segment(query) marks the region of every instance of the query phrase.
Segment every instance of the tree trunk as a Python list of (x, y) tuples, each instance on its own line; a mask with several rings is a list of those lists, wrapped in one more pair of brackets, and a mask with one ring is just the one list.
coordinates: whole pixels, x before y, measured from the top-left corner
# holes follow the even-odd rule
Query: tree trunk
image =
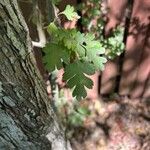
[(0, 0), (0, 150), (18, 149), (21, 150), (41, 150), (64, 150), (71, 149), (69, 145), (65, 140), (63, 132), (60, 128), (57, 122), (57, 119), (50, 105), (50, 101), (47, 96), (45, 88), (41, 77), (35, 65), (35, 61), (32, 52), (31, 42), (29, 36), (28, 29), (24, 20), (19, 10), (18, 5), (16, 0)]

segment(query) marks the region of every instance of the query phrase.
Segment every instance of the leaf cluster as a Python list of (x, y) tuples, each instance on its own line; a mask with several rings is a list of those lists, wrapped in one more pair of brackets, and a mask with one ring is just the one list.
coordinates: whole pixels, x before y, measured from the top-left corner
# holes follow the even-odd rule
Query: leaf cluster
[(104, 68), (104, 63), (106, 63), (106, 58), (104, 57), (105, 49), (99, 41), (95, 40), (95, 39), (94, 35), (90, 34), (84, 34), (79, 32), (74, 29), (68, 29), (68, 30), (56, 27), (55, 23), (51, 23), (48, 28), (48, 32), (49, 32), (52, 38), (51, 42), (47, 44), (45, 48), (44, 49), (45, 55), (43, 58), (43, 60), (45, 64), (47, 70), (51, 72), (55, 70), (56, 69), (60, 70), (58, 69), (64, 68), (64, 72), (63, 79), (67, 83), (68, 87), (73, 89), (73, 96), (79, 99), (85, 98), (87, 94), (86, 92), (86, 88), (92, 88), (93, 84), (92, 80), (87, 76), (92, 75), (97, 71), (105, 69)]
[(114, 30), (113, 35), (107, 39), (105, 39), (101, 42), (103, 42), (103, 46), (105, 47), (106, 51), (107, 52), (105, 52), (107, 56), (109, 59), (113, 59), (117, 56), (120, 56), (121, 53), (123, 53), (125, 46), (123, 42), (123, 32), (124, 32), (123, 28), (119, 28), (118, 26), (118, 28)]

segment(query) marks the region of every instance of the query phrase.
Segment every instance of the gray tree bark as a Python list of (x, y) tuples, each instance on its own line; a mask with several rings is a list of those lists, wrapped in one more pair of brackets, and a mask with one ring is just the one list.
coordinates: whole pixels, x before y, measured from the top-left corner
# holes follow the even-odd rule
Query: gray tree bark
[(57, 119), (50, 105), (50, 101), (47, 96), (45, 88), (41, 77), (35, 65), (35, 61), (32, 52), (31, 41), (29, 37), (28, 29), (18, 7), (17, 0), (0, 0), (0, 150), (10, 150), (14, 149), (25, 150), (51, 150), (66, 150), (71, 149), (69, 145), (65, 140), (63, 132), (60, 128), (57, 122)]

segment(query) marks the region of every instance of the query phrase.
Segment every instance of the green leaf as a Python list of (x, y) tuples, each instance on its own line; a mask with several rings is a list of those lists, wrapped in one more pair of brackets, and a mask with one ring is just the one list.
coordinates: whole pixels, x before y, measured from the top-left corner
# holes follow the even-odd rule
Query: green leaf
[(65, 9), (61, 14), (64, 14), (67, 18), (67, 19), (72, 21), (74, 19), (79, 19), (79, 18), (78, 14), (74, 11), (74, 7), (69, 5), (67, 5)]
[(85, 97), (86, 97), (87, 93), (85, 87), (89, 88), (91, 89), (93, 85), (93, 81), (89, 78), (86, 75), (85, 77), (85, 73), (87, 75), (93, 75), (95, 72), (93, 65), (87, 62), (86, 62), (77, 61), (73, 63), (68, 65), (67, 66), (65, 69), (65, 74), (64, 72), (63, 79), (68, 83), (66, 84), (70, 87), (68, 88), (74, 88), (73, 92), (73, 96), (77, 98), (77, 99), (81, 99)]
[(85, 41), (84, 34), (81, 33), (76, 31), (75, 29), (63, 30), (65, 29), (59, 29), (59, 31), (55, 34), (59, 35), (56, 37), (59, 42), (60, 42), (60, 41), (64, 43), (64, 47), (65, 46), (69, 49), (78, 53), (78, 55), (80, 58), (85, 57), (85, 48), (83, 46), (83, 42)]
[(47, 29), (47, 30), (50, 35), (55, 33), (59, 30), (58, 29), (54, 22), (53, 22), (51, 23), (50, 23)]
[(65, 38), (63, 38), (64, 45), (69, 49), (74, 49), (76, 47), (77, 43), (75, 39), (74, 39), (77, 31), (74, 29), (69, 29), (71, 30), (66, 30), (64, 34)]
[(55, 70), (57, 68), (58, 70), (62, 68), (63, 67), (63, 63), (62, 65), (63, 61), (65, 63), (69, 63), (69, 59), (70, 57), (68, 53), (67, 52), (66, 48), (64, 46), (55, 44), (56, 43), (51, 43), (47, 44), (45, 48), (42, 50), (45, 52), (45, 56), (43, 58), (44, 63), (46, 64), (45, 66), (47, 70), (51, 72)]
[(86, 51), (87, 57), (88, 57), (90, 61), (94, 64), (96, 70), (103, 70), (104, 68), (104, 63), (108, 62), (106, 61), (108, 60), (104, 57), (100, 56), (100, 55), (105, 53), (105, 48), (103, 47), (102, 46), (99, 41), (94, 40), (94, 36), (89, 34), (85, 36), (86, 40), (85, 39), (86, 45), (85, 44)]
[(77, 32), (75, 36), (76, 45), (75, 50), (78, 54), (80, 57), (85, 57), (86, 56), (85, 49), (83, 45), (83, 44), (85, 40), (84, 34), (79, 32)]

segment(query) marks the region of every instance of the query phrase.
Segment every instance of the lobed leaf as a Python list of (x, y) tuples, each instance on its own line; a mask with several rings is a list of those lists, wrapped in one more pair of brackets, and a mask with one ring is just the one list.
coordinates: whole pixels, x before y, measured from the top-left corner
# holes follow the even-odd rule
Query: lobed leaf
[(66, 48), (62, 45), (58, 45), (54, 43), (50, 43), (48, 44), (47, 44), (45, 48), (42, 50), (45, 52), (45, 56), (43, 57), (43, 61), (46, 65), (45, 66), (47, 70), (51, 72), (55, 70), (55, 69), (59, 69), (58, 70), (62, 68), (63, 68), (63, 62), (65, 63), (69, 63), (69, 59), (70, 57), (68, 53), (67, 52)]
[(67, 5), (65, 9), (62, 13), (63, 14), (67, 17), (67, 19), (72, 21), (74, 19), (79, 19), (80, 18), (76, 12), (74, 11), (74, 7), (69, 5)]
[(86, 97), (87, 93), (85, 87), (89, 88), (91, 89), (93, 85), (93, 81), (89, 78), (86, 75), (85, 77), (85, 73), (87, 75), (91, 75), (95, 73), (95, 71), (92, 64), (85, 62), (77, 61), (73, 63), (68, 65), (67, 66), (65, 69), (65, 74), (64, 72), (63, 79), (68, 83), (66, 84), (70, 87), (68, 88), (74, 88), (73, 92), (73, 96), (77, 98), (77, 99), (81, 99)]

